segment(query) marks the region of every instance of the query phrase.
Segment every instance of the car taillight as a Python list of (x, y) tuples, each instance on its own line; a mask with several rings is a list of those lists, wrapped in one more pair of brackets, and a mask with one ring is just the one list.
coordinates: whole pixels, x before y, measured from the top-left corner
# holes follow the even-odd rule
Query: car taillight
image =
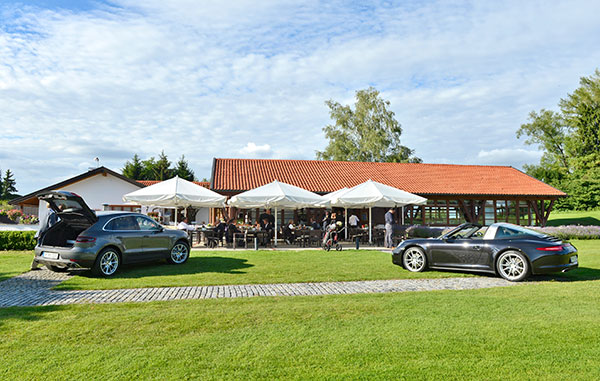
[(551, 246), (547, 247), (541, 247), (537, 248), (537, 250), (544, 251), (561, 251), (563, 250), (563, 246)]
[(78, 236), (76, 240), (76, 243), (91, 243), (96, 241), (96, 238), (94, 237), (82, 236)]

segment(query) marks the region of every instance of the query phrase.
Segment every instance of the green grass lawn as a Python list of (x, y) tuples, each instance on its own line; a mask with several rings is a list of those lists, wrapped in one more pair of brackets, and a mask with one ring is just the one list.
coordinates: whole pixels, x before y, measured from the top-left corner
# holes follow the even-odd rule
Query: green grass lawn
[(0, 376), (4, 379), (274, 379), (498, 379), (588, 380), (600, 378), (600, 281), (581, 282), (549, 282), (485, 290), (420, 292), (392, 294), (301, 297), (268, 297), (241, 299), (203, 300), (107, 305), (85, 305), (0, 309)]
[(322, 250), (288, 251), (193, 251), (188, 262), (180, 266), (157, 263), (124, 267), (115, 276), (108, 279), (94, 277), (87, 271), (59, 285), (56, 289), (66, 290), (73, 289), (97, 289), (182, 286), (270, 283), (284, 283), (412, 278), (431, 278), (465, 276), (473, 276), (469, 274), (445, 272), (412, 273), (392, 264), (390, 252), (345, 250), (341, 252), (326, 252)]
[(567, 212), (557, 211), (551, 212), (549, 219), (547, 223), (548, 226), (571, 225), (600, 225), (600, 209), (595, 211), (565, 211)]
[(25, 272), (29, 270), (30, 268), (33, 257), (33, 252), (29, 251), (0, 251), (0, 281), (10, 278)]
[[(79, 305), (0, 309), (0, 378), (5, 379), (256, 379), (403, 379), (590, 380), (600, 377), (600, 241), (572, 241), (579, 248), (581, 268), (571, 272), (511, 287), (479, 290), (301, 297), (264, 297), (237, 299), (201, 300), (104, 305)], [(428, 277), (456, 273), (432, 272), (423, 273)], [(390, 269), (398, 268), (390, 263), (389, 256), (381, 253)], [(234, 252), (234, 257), (258, 253)], [(316, 252), (305, 252), (298, 255), (320, 255)], [(283, 253), (265, 252), (261, 255), (279, 255)], [(254, 267), (263, 266), (254, 259)]]

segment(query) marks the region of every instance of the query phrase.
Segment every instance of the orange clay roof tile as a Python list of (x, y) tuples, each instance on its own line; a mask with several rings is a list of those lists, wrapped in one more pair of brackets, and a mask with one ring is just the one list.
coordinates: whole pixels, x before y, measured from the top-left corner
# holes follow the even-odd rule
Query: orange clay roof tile
[(276, 180), (295, 185), (314, 192), (323, 193), (331, 192), (344, 187), (351, 187), (370, 179), (413, 193), (424, 195), (433, 194), (458, 195), (487, 195), (564, 197), (566, 194), (512, 167), (504, 166), (433, 164), (354, 162), (305, 160), (237, 159), (225, 159), (217, 158), (214, 163), (212, 188), (216, 191), (242, 191), (249, 190)]

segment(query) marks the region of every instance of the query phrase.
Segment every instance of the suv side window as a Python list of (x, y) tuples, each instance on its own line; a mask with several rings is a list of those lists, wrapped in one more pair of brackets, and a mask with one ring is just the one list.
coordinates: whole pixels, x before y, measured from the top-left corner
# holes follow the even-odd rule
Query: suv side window
[(139, 226), (140, 230), (145, 231), (156, 231), (161, 230), (161, 226), (153, 220), (149, 218), (140, 216), (135, 217)]
[(125, 216), (123, 217), (119, 217), (112, 220), (105, 226), (105, 230), (118, 231), (132, 231), (141, 230), (135, 217), (131, 216)]

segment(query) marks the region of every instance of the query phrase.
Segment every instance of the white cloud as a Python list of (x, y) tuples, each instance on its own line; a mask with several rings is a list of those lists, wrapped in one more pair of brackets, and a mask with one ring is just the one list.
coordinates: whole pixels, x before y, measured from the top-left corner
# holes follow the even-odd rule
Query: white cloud
[[(580, 76), (591, 74), (600, 61), (600, 28), (596, 15), (600, 13), (600, 3), (586, 1), (558, 2), (407, 2), (374, 4), (367, 8), (344, 3), (292, 2), (207, 1), (199, 3), (192, 0), (151, 1), (114, 0), (109, 3), (93, 2), (96, 8), (69, 10), (0, 5), (0, 168), (14, 170), (20, 192), (32, 191), (78, 170), (78, 165), (98, 156), (103, 164), (118, 171), (135, 152), (145, 159), (164, 150), (172, 161), (184, 153), (198, 177), (209, 177), (213, 157), (237, 157), (311, 158), (326, 144), (321, 128), (329, 122), (327, 98), (350, 104), (355, 90), (375, 85), (389, 101), (404, 129), (402, 140), (427, 162), (506, 164), (509, 156), (482, 154), (507, 149), (526, 149), (514, 134), (531, 109), (554, 108), (558, 100), (576, 87)], [(266, 145), (247, 142), (268, 142), (268, 150), (259, 150)], [(540, 158), (521, 154), (523, 160)]]
[(269, 144), (257, 145), (253, 142), (249, 142), (246, 146), (239, 150), (239, 153), (243, 156), (258, 156), (263, 157), (268, 155), (272, 153), (271, 147)]
[(527, 150), (519, 148), (516, 149), (512, 148), (505, 148), (503, 149), (481, 150), (477, 156), (477, 161), (482, 164), (501, 165), (507, 165), (520, 168), (525, 164), (538, 164), (543, 152)]

